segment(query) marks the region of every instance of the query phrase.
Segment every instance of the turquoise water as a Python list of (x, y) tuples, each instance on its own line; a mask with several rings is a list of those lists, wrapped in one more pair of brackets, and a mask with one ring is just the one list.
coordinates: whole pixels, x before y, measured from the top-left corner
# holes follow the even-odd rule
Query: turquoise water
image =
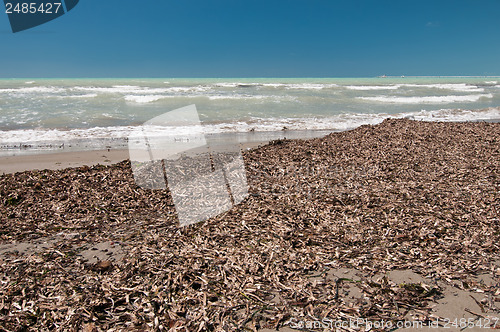
[(500, 118), (500, 78), (491, 77), (441, 78), (434, 77), (420, 78), (399, 78), (285, 79), (276, 78), (256, 79), (241, 78), (235, 79), (7, 79), (0, 80), (0, 146), (14, 146), (19, 143), (62, 141), (76, 139), (119, 139), (125, 137), (131, 129), (160, 114), (195, 103), (207, 133), (237, 133), (281, 130), (285, 127), (290, 130), (345, 130), (369, 123), (377, 123), (388, 117), (409, 117), (421, 120), (457, 121)]

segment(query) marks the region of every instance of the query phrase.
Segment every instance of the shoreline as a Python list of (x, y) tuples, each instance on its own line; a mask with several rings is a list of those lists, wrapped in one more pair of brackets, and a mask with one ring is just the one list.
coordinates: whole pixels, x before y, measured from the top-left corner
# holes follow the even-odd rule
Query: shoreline
[[(73, 167), (100, 165), (112, 165), (129, 159), (129, 153), (127, 148), (111, 148), (107, 149), (72, 151), (73, 150), (52, 152), (46, 151), (30, 151), (24, 151), (19, 155), (8, 155), (0, 156), (0, 174), (6, 174), (25, 171), (50, 169), (48, 170), (58, 170)], [(206, 138), (212, 145), (217, 146), (228, 144), (240, 146), (241, 150), (246, 150), (267, 144), (271, 141), (284, 138), (289, 139), (308, 139), (326, 136), (326, 135), (333, 131), (317, 130), (306, 130), (302, 131), (280, 131), (258, 132), (207, 134)]]
[[(0, 174), (8, 174), (18, 172), (34, 170), (58, 170), (73, 167), (100, 165), (112, 165), (129, 159), (128, 149), (122, 143), (122, 147), (114, 148), (89, 150), (79, 150), (69, 149), (66, 151), (55, 150), (51, 151), (43, 150), (0, 150)], [(255, 132), (247, 132), (208, 134), (205, 136), (213, 145), (234, 144), (239, 144), (242, 151), (268, 144), (271, 140), (288, 139), (304, 139), (304, 140), (323, 137), (331, 133), (340, 132), (347, 132), (357, 129), (353, 128), (344, 131), (330, 130), (290, 130)], [(493, 123), (500, 123), (500, 118), (496, 119), (480, 119), (468, 121), (444, 122), (442, 123), (474, 123), (478, 122)]]
[(0, 174), (7, 174), (26, 171), (39, 170), (57, 170), (76, 167), (98, 165), (110, 165), (118, 163), (129, 158), (128, 150), (93, 150), (91, 151), (69, 152), (47, 153), (32, 155), (8, 156), (0, 157)]

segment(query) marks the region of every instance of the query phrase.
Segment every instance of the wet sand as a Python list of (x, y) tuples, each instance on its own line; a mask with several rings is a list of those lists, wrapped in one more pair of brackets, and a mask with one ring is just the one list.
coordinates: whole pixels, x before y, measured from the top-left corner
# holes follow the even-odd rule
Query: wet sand
[[(103, 165), (111, 165), (129, 159), (129, 150), (111, 150), (103, 150), (71, 152), (49, 153), (32, 155), (10, 156), (0, 157), (0, 174), (5, 174), (35, 170), (60, 170), (64, 169), (84, 166)], [(246, 143), (241, 145), (241, 149), (250, 149), (267, 143), (265, 142), (255, 142), (253, 143)]]
[(0, 157), (0, 173), (12, 173), (30, 170), (53, 170), (84, 166), (85, 165), (89, 166), (98, 164), (105, 165), (115, 164), (129, 158), (128, 150), (98, 150), (96, 151), (66, 152), (38, 154), (34, 155), (8, 156)]
[[(120, 147), (107, 149), (74, 151), (70, 149), (66, 151), (60, 150), (53, 152), (48, 151), (22, 150), (2, 151), (4, 155), (0, 155), (0, 174), (5, 174), (33, 170), (56, 170), (74, 167), (98, 165), (111, 165), (129, 159), (129, 150), (123, 146)], [(326, 136), (329, 132), (324, 130), (318, 131), (310, 130), (312, 131), (282, 131), (235, 133), (211, 134), (206, 137), (213, 146), (233, 145), (237, 145), (243, 150), (254, 148), (266, 144), (272, 140), (287, 138), (290, 139), (300, 138), (305, 139)]]

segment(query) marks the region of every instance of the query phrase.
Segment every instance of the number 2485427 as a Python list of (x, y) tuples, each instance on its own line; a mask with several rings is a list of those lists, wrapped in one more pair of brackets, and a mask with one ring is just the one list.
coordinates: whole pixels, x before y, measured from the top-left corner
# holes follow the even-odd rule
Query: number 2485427
[(35, 13), (44, 14), (57, 14), (61, 10), (62, 2), (49, 2), (37, 4), (38, 3), (18, 3), (14, 4), (6, 2), (6, 13), (9, 14), (17, 13), (20, 14), (37, 14)]

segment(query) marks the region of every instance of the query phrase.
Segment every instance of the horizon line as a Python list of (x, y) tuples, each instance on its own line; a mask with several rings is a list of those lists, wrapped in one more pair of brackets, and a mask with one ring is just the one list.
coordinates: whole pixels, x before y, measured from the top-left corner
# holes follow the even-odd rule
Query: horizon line
[(111, 77), (0, 77), (0, 80), (10, 80), (33, 79), (49, 80), (50, 79), (242, 79), (240, 78), (249, 79), (336, 79), (357, 78), (361, 79), (366, 78), (500, 78), (500, 75), (381, 75), (377, 76), (348, 76), (330, 77), (310, 76), (311, 77), (300, 76), (267, 77), (250, 76), (246, 77), (242, 76), (238, 77), (234, 76), (220, 77), (193, 77), (189, 76), (183, 77), (118, 77), (117, 76)]

